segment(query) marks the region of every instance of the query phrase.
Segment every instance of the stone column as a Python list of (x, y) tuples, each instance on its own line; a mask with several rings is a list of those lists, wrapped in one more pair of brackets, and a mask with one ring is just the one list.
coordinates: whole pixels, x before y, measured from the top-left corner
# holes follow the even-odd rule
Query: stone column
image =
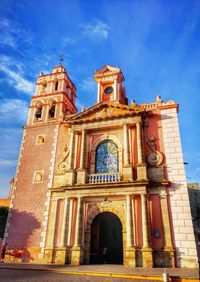
[(82, 131), (81, 147), (80, 160), (80, 167), (77, 171), (77, 183), (80, 184), (85, 184), (86, 182), (87, 177), (86, 166), (86, 162), (85, 164), (86, 158), (86, 133), (84, 128)]
[(85, 169), (85, 131), (83, 128), (82, 132), (81, 147), (80, 163), (80, 167), (81, 169)]
[(75, 241), (74, 245), (75, 247), (80, 246), (80, 233), (81, 235), (80, 229), (80, 225), (82, 217), (82, 198), (80, 197), (78, 197), (77, 208), (76, 224), (75, 233)]
[(68, 236), (67, 245), (70, 246), (71, 244), (71, 239), (72, 223), (72, 219), (73, 207), (73, 203), (74, 199), (72, 197), (69, 202), (69, 220), (68, 231), (67, 238)]
[(99, 103), (101, 98), (100, 95), (101, 95), (100, 90), (100, 85), (99, 81), (97, 85), (98, 89), (97, 91), (98, 95), (98, 103)]
[(118, 95), (117, 82), (117, 81), (115, 78), (114, 83), (114, 98), (115, 102), (118, 98), (117, 95), (118, 97), (117, 93)]
[(65, 201), (64, 213), (63, 224), (62, 228), (61, 241), (61, 247), (65, 247), (67, 243), (67, 237), (69, 225), (69, 211), (70, 199), (68, 198), (66, 198)]
[(71, 264), (74, 265), (80, 265), (82, 261), (82, 254), (81, 237), (82, 224), (83, 224), (82, 220), (83, 216), (83, 198), (79, 197), (78, 196), (77, 209), (76, 220), (75, 237), (74, 246), (72, 249), (71, 260)]
[(51, 202), (49, 216), (47, 231), (46, 243), (45, 245), (44, 256), (45, 262), (50, 263), (52, 263), (53, 255), (54, 239), (55, 229), (57, 210), (57, 203), (58, 203), (57, 199), (53, 199)]
[(130, 158), (129, 141), (129, 134), (128, 125), (126, 124), (124, 124), (124, 159), (123, 176), (123, 180), (128, 181), (132, 181), (133, 179), (132, 165), (130, 163)]
[(135, 250), (133, 246), (133, 242), (132, 233), (133, 235), (132, 228), (132, 205), (131, 201), (132, 199), (131, 195), (126, 195), (126, 241), (125, 258), (125, 265), (128, 266), (135, 266)]
[(142, 152), (142, 148), (141, 133), (141, 123), (139, 122), (136, 123), (137, 139), (137, 152), (138, 160), (138, 164), (143, 163)]
[(175, 267), (174, 250), (172, 243), (172, 239), (170, 225), (170, 221), (168, 208), (167, 199), (167, 195), (165, 191), (161, 191), (160, 198), (161, 210), (162, 216), (163, 230), (165, 242), (164, 251), (165, 260), (164, 262), (167, 267)]
[(146, 165), (143, 161), (142, 143), (141, 134), (141, 122), (136, 122), (137, 139), (137, 154), (138, 158), (137, 171), (137, 180), (147, 180), (147, 176)]
[(129, 148), (129, 138), (128, 125), (126, 124), (124, 124), (124, 163), (125, 165), (129, 165), (130, 163), (130, 158), (129, 153), (130, 155)]
[(77, 132), (75, 135), (75, 146), (74, 151), (75, 149), (74, 160), (74, 169), (76, 169), (77, 157), (77, 152), (78, 144), (78, 140), (79, 136)]
[(73, 165), (74, 153), (74, 131), (71, 130), (70, 141), (70, 146), (69, 150), (70, 149), (69, 164), (69, 169), (73, 169)]
[(66, 173), (67, 184), (72, 185), (75, 183), (75, 174), (73, 165), (74, 161), (74, 135), (75, 137), (74, 131), (71, 130), (70, 140), (70, 144), (69, 151), (70, 149), (69, 162), (69, 169)]
[(141, 194), (141, 198), (142, 216), (142, 224), (143, 242), (142, 254), (143, 258), (143, 267), (151, 267), (153, 266), (152, 251), (152, 250), (149, 245), (149, 232), (148, 215), (146, 199), (146, 195), (145, 194)]
[(66, 198), (65, 201), (64, 212), (62, 228), (61, 233), (61, 238), (59, 247), (57, 247), (54, 251), (55, 263), (64, 264), (66, 263), (67, 254), (68, 250), (67, 245), (67, 236), (69, 225), (69, 206), (70, 202), (69, 198)]
[(132, 247), (132, 239), (131, 224), (131, 215), (132, 211), (131, 202), (131, 197), (130, 195), (126, 195), (126, 221), (127, 237), (127, 247)]

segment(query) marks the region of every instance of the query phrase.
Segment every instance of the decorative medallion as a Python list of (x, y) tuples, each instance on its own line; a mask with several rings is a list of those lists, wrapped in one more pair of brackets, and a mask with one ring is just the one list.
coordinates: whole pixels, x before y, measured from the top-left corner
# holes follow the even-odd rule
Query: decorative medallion
[(148, 163), (149, 164), (153, 166), (158, 166), (162, 164), (163, 159), (163, 155), (158, 151), (155, 151), (149, 154), (147, 159)]

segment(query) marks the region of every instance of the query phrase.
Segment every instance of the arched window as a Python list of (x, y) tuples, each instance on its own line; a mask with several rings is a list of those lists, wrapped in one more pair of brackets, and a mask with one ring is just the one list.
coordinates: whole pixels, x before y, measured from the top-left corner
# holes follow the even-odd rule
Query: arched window
[(118, 148), (116, 144), (111, 141), (105, 141), (98, 146), (96, 152), (96, 173), (109, 173), (118, 172)]
[(55, 117), (55, 113), (56, 103), (55, 101), (51, 101), (50, 104), (49, 114), (49, 118), (54, 118)]
[(55, 84), (55, 91), (59, 90), (58, 89), (58, 81), (56, 81)]
[(38, 107), (36, 109), (35, 116), (37, 120), (40, 120), (42, 116), (42, 103), (38, 102), (40, 103), (37, 103), (36, 107)]

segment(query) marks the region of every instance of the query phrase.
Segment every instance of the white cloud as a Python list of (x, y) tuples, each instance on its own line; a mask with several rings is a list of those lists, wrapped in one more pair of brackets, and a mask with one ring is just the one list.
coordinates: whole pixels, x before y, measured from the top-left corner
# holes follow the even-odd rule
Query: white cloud
[(80, 25), (83, 30), (82, 34), (91, 38), (107, 39), (109, 35), (110, 29), (110, 27), (105, 23), (99, 20), (95, 20), (94, 22), (81, 25)]
[(1, 136), (0, 157), (1, 155), (0, 162), (0, 185), (1, 189), (0, 194), (0, 199), (1, 197), (5, 197), (8, 195), (9, 191), (9, 180), (13, 178), (15, 176), (15, 172), (18, 155), (21, 139), (22, 129), (6, 126), (8, 125), (4, 123), (2, 127), (0, 127), (1, 132)]
[(16, 122), (21, 124), (25, 123), (27, 117), (28, 111), (28, 106), (25, 101), (17, 99), (1, 99), (0, 102), (1, 105), (0, 110), (0, 122), (3, 122), (7, 124)]
[(16, 160), (12, 160), (0, 159), (0, 166), (16, 166), (16, 164), (17, 160), (15, 159)]
[(2, 18), (1, 20), (0, 18), (0, 44), (9, 46), (14, 49), (17, 49), (19, 43), (21, 44), (22, 42), (26, 44), (26, 43), (30, 44), (32, 40), (31, 37), (30, 33), (21, 27), (21, 25), (17, 22), (12, 21), (6, 18)]
[(68, 45), (75, 44), (79, 39), (80, 38), (75, 38), (69, 37), (65, 36), (67, 37), (62, 38), (62, 46), (64, 47)]
[(23, 92), (30, 95), (32, 95), (34, 94), (35, 84), (28, 80), (23, 77), (24, 75), (21, 64), (14, 64), (16, 63), (12, 62), (13, 67), (14, 67), (18, 70), (13, 70), (11, 64), (11, 60), (10, 58), (6, 56), (2, 56), (1, 58), (0, 56), (0, 63), (1, 61), (0, 69), (6, 76), (5, 80), (11, 85), (19, 91)]
[(90, 77), (83, 80), (83, 81), (79, 83), (79, 86), (81, 90), (85, 90), (90, 91), (90, 92), (95, 90), (96, 88), (96, 83), (94, 79)]

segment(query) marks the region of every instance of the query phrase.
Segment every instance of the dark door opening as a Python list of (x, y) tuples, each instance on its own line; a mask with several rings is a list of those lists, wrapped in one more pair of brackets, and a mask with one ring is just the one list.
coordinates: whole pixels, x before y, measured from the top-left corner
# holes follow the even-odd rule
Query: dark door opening
[(118, 217), (114, 214), (110, 212), (102, 212), (94, 218), (91, 227), (91, 234), (90, 257), (90, 263), (97, 264), (105, 263), (108, 264), (123, 264), (123, 255), (122, 232), (122, 226), (121, 222)]

